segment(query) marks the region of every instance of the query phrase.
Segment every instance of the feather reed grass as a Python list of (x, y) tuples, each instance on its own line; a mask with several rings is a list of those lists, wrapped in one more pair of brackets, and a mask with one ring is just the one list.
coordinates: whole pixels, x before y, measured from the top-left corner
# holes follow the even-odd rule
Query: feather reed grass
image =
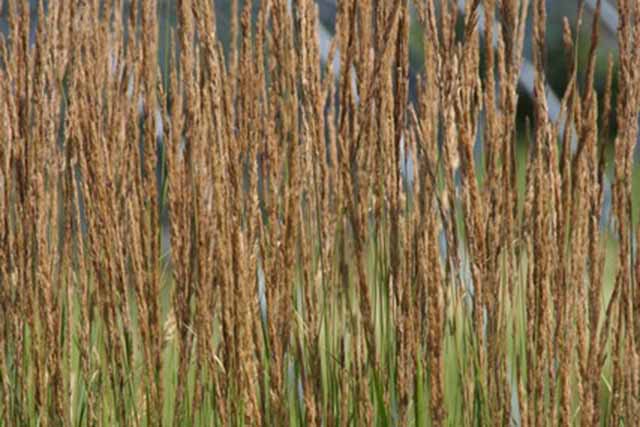
[[(178, 23), (169, 36), (157, 16), (158, 0), (73, 1), (40, 3), (34, 16), (25, 2), (5, 2), (9, 30), (0, 47), (0, 425), (156, 426), (167, 425), (414, 425), (453, 426), (634, 425), (640, 417), (640, 257), (636, 256), (640, 230), (632, 215), (633, 153), (638, 136), (640, 45), (638, 4), (619, 0), (618, 54), (609, 56), (605, 92), (600, 97), (595, 88), (601, 0), (596, 4), (585, 71), (577, 67), (583, 3), (574, 27), (565, 19), (563, 37), (569, 74), (559, 121), (550, 120), (545, 93), (546, 1), (540, 0), (467, 1), (463, 19), (452, 1), (340, 1), (328, 63), (322, 63), (317, 36), (318, 8), (312, 0), (232, 1), (231, 47), (225, 52), (215, 33), (220, 20), (210, 0), (180, 0), (174, 5)], [(534, 115), (524, 128), (518, 123), (518, 81), (529, 18), (535, 74)], [(409, 30), (414, 18), (421, 30), (424, 61), (415, 99), (410, 99)], [(172, 48), (162, 76), (157, 56), (160, 40), (169, 40)], [(612, 192), (612, 221), (606, 220), (605, 192)], [(163, 211), (168, 212), (168, 244), (163, 243)], [(487, 22), (485, 35), (477, 29), (481, 17)], [(606, 144), (614, 144), (613, 159), (607, 158)]]

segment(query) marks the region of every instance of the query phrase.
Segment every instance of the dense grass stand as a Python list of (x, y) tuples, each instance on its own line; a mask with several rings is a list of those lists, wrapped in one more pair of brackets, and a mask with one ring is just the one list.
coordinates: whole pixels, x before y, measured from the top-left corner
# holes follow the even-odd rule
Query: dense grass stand
[[(339, 0), (333, 38), (318, 38), (318, 12), (314, 0), (230, 1), (230, 47), (225, 50), (216, 35), (217, 14), (210, 0), (180, 0), (175, 4), (153, 0), (62, 1), (42, 2), (33, 17), (25, 1), (4, 1), (8, 35), (0, 39), (0, 426), (567, 426), (635, 426), (640, 418), (640, 231), (632, 207), (640, 90), (640, 5), (632, 0), (618, 0), (618, 51), (605, 63), (596, 55), (601, 1), (596, 2), (590, 30), (580, 2), (577, 22), (564, 21), (564, 45), (568, 84), (550, 116), (545, 75), (546, 1)], [(531, 31), (533, 114), (525, 125), (516, 117), (526, 32)], [(419, 37), (424, 59), (414, 101), (410, 96), (409, 34)], [(161, 31), (157, 8), (176, 8), (175, 32)], [(608, 68), (604, 92), (595, 91), (596, 67)], [(580, 45), (588, 47), (586, 66), (579, 66)], [(328, 55), (320, 54), (320, 43), (330, 43)], [(611, 213), (603, 201), (610, 190)]]

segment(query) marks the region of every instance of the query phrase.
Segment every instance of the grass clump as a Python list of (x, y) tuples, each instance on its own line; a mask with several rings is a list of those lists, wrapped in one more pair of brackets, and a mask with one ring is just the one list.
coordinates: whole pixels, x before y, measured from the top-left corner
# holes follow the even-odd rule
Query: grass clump
[[(0, 41), (0, 311), (0, 426), (197, 425), (450, 426), (634, 425), (640, 417), (640, 263), (636, 247), (640, 230), (632, 214), (633, 152), (638, 136), (640, 33), (637, 29), (638, 4), (618, 0), (620, 22), (617, 58), (610, 57), (602, 107), (594, 87), (598, 25), (593, 25), (585, 82), (577, 82), (578, 44), (567, 20), (563, 39), (569, 78), (558, 122), (549, 119), (545, 90), (545, 0), (467, 1), (463, 17), (450, 1), (341, 1), (328, 61), (322, 61), (317, 37), (318, 9), (312, 0), (232, 1), (231, 47), (226, 55), (215, 35), (216, 13), (210, 0), (177, 1), (177, 32), (160, 34), (156, 0), (40, 3), (36, 33), (30, 36), (32, 14), (24, 2), (6, 2), (10, 33)], [(531, 22), (535, 76), (534, 116), (523, 130), (517, 124), (518, 85), (528, 18)], [(417, 17), (425, 56), (416, 102), (409, 102), (409, 36), (413, 10)], [(157, 49), (162, 39), (173, 47), (160, 72)], [(521, 135), (528, 135), (527, 153), (517, 149)], [(477, 27), (481, 15), (488, 24), (482, 35)], [(603, 147), (614, 143), (613, 156)], [(615, 77), (618, 97), (611, 96)]]

